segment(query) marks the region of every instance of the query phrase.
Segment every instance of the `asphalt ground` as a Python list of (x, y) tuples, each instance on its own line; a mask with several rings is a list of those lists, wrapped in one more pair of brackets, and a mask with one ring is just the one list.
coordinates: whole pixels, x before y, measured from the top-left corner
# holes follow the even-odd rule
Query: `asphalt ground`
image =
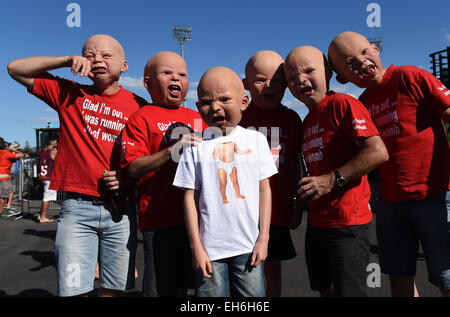
[[(56, 271), (54, 257), (54, 241), (56, 233), (59, 210), (54, 209), (49, 210), (48, 216), (56, 220), (52, 223), (39, 224), (34, 219), (34, 214), (39, 212), (39, 208), (32, 208), (19, 219), (11, 218), (0, 218), (0, 297), (56, 297)], [(304, 247), (306, 213), (302, 223), (296, 230), (292, 231), (292, 236), (297, 253), (297, 257), (291, 260), (282, 263), (282, 297), (319, 297), (318, 293), (310, 290), (305, 260)], [(370, 239), (371, 245), (370, 261), (371, 265), (368, 272), (369, 284), (375, 287), (368, 287), (368, 297), (390, 297), (390, 292), (388, 278), (383, 274), (377, 275), (378, 256), (374, 222), (372, 222)], [(420, 296), (427, 297), (440, 297), (440, 291), (428, 282), (426, 264), (421, 250), (417, 262), (417, 270), (416, 283)], [(143, 250), (142, 237), (139, 232), (136, 265), (139, 275), (136, 281), (136, 288), (125, 293), (125, 297), (142, 297)], [(95, 296), (98, 287), (95, 281), (95, 289), (91, 295)], [(15, 207), (20, 211), (20, 206)]]

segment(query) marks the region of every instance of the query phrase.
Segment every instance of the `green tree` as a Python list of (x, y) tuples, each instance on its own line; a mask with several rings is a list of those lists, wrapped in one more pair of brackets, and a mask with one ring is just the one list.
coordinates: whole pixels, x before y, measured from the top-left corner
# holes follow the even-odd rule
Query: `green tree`
[(34, 152), (34, 149), (30, 147), (30, 144), (28, 140), (26, 140), (25, 143), (25, 145), (23, 149), (22, 150), (23, 154), (24, 153), (30, 154)]

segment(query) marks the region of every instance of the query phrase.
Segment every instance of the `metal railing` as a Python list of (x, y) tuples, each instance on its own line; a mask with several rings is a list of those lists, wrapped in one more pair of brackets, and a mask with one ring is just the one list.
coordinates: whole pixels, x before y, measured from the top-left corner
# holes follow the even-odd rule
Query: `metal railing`
[[(39, 158), (28, 158), (20, 160), (20, 170), (14, 174), (15, 180), (17, 200), (21, 203), (22, 211), (24, 213), (31, 213), (32, 209), (36, 212), (40, 211), (43, 195), (43, 184), (38, 175), (39, 167)], [(58, 192), (56, 201), (51, 201), (49, 205), (49, 209), (61, 210), (62, 192)]]

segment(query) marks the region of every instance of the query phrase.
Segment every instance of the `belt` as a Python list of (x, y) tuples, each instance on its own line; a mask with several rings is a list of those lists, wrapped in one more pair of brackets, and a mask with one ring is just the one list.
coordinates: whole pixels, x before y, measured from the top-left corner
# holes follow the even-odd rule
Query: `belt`
[(76, 199), (80, 199), (92, 202), (94, 204), (104, 204), (106, 200), (106, 199), (102, 197), (98, 197), (90, 195), (83, 194), (71, 192), (65, 192), (67, 198)]

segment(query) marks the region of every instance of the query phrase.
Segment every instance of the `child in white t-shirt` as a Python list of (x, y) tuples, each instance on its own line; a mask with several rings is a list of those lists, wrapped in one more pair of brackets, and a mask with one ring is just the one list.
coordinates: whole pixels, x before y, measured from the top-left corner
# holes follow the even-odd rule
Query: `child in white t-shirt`
[(210, 127), (203, 133), (203, 142), (194, 147), (186, 148), (181, 156), (173, 185), (185, 189), (184, 201), (186, 222), (194, 261), (194, 268), (200, 273), (196, 287), (198, 297), (226, 297), (230, 288), (231, 296), (261, 297), (265, 295), (262, 262), (266, 258), (271, 214), (271, 196), (269, 177), (277, 173), (267, 141), (261, 133), (238, 126), (243, 112), (249, 104), (249, 98), (245, 94), (242, 82), (236, 73), (226, 67), (216, 67), (207, 71), (201, 79), (198, 88), (198, 109), (203, 119)]

